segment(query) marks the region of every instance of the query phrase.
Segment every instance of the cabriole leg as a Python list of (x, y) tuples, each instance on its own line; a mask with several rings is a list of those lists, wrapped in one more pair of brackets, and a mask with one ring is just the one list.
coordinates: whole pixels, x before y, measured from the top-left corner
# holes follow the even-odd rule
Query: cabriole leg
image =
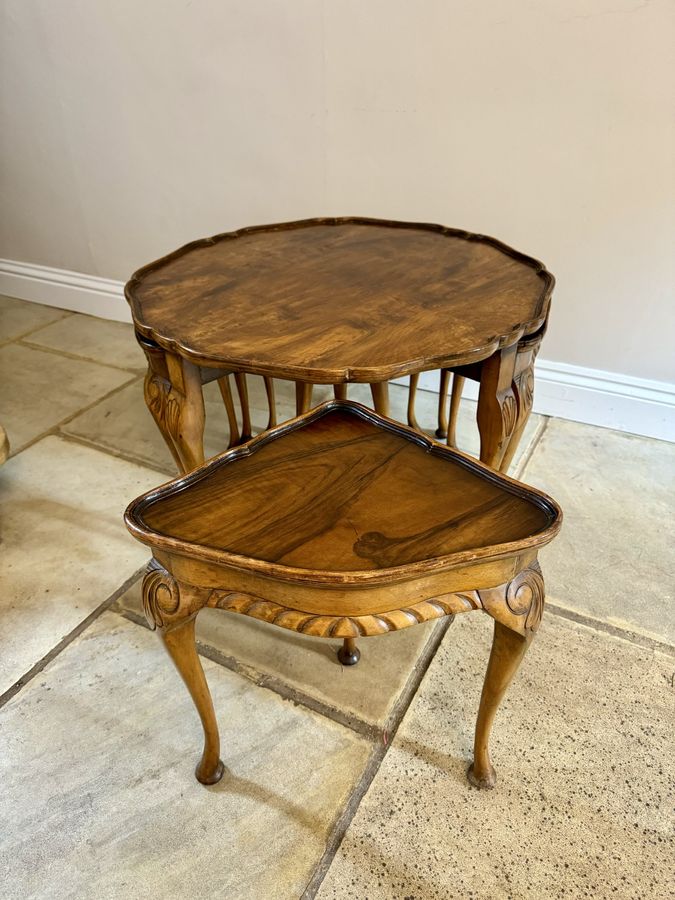
[(252, 425), (251, 421), (246, 374), (242, 372), (235, 372), (234, 376), (240, 401), (240, 405), (242, 413), (242, 425), (241, 442), (247, 442), (252, 436)]
[(495, 787), (496, 774), (491, 762), (488, 744), (495, 716), (502, 699), (521, 662), (530, 641), (530, 637), (525, 637), (495, 620), (493, 643), (481, 696), (475, 734), (474, 753), (474, 760), (467, 773), (470, 783), (479, 788), (487, 789)]
[(196, 648), (195, 637), (195, 617), (208, 598), (198, 590), (178, 583), (169, 572), (153, 560), (143, 582), (143, 604), (146, 617), (151, 628), (158, 630), (161, 640), (190, 693), (202, 723), (204, 735), (204, 747), (202, 756), (195, 772), (197, 780), (204, 784), (215, 784), (223, 775), (224, 767), (219, 757), (220, 749), (219, 734), (211, 696)]
[(205, 412), (200, 372), (198, 367), (191, 362), (173, 354), (166, 353), (166, 361), (170, 383), (170, 389), (164, 398), (165, 406), (160, 410), (160, 415), (174, 442), (184, 472), (188, 473), (204, 462), (203, 440), (205, 419)]
[(389, 416), (389, 403), (388, 382), (371, 383), (371, 392), (375, 411), (381, 415), (385, 416)]
[(500, 465), (501, 471), (507, 472), (517, 449), (531, 412), (533, 404), (534, 382), (534, 363), (539, 343), (532, 343), (519, 349), (516, 362), (514, 378), (512, 387), (516, 398), (517, 410), (516, 423)]
[(264, 382), (268, 402), (269, 414), (267, 428), (270, 429), (276, 426), (277, 422), (274, 379), (265, 375)]
[(457, 448), (456, 433), (456, 428), (461, 399), (465, 381), (465, 377), (457, 373), (453, 373), (453, 377), (450, 404), (448, 425), (447, 432), (447, 443), (449, 447)]
[(204, 461), (203, 449), (204, 409), (200, 372), (197, 366), (165, 351), (155, 343), (137, 334), (137, 339), (146, 356), (148, 368), (144, 383), (144, 395), (146, 404), (175, 460), (179, 471), (187, 473)]
[(440, 439), (447, 438), (448, 432), (447, 397), (450, 374), (450, 370), (446, 369), (441, 369), (440, 376), (439, 398), (438, 405), (438, 426), (434, 435)]
[(500, 471), (507, 473), (521, 439), (530, 415), (533, 403), (534, 373), (530, 370), (513, 383), (513, 388), (516, 398), (518, 411), (516, 425), (510, 439), (500, 465)]
[(195, 645), (195, 616), (171, 629), (161, 630), (160, 636), (168, 653), (182, 678), (192, 698), (201, 720), (205, 739), (202, 757), (195, 770), (196, 779), (203, 784), (209, 785), (217, 783), (223, 775), (224, 767), (220, 757), (220, 745), (219, 734), (212, 699)]
[(408, 425), (418, 431), (421, 431), (420, 427), (415, 414), (415, 408), (416, 396), (419, 379), (419, 374), (412, 374), (410, 375), (407, 417)]
[(517, 345), (513, 345), (496, 352), (482, 363), (477, 413), (477, 419), (481, 443), (480, 460), (495, 469), (499, 468), (515, 427), (517, 416), (517, 403), (513, 388), (513, 382)]
[(313, 385), (305, 382), (296, 382), (296, 415), (304, 414), (310, 410), (312, 401)]
[(229, 374), (225, 374), (218, 379), (218, 384), (225, 407), (229, 425), (229, 440), (228, 449), (240, 443), (240, 436), (230, 382), (230, 378)]

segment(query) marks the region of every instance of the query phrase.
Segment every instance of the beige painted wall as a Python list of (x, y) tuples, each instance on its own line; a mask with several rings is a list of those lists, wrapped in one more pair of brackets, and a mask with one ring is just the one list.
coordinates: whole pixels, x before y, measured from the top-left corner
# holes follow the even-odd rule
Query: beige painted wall
[(359, 214), (433, 221), (490, 233), (544, 260), (558, 278), (551, 326), (542, 357), (647, 378), (673, 380), (675, 197), (675, 130), (672, 108), (675, 80), (669, 54), (675, 29), (675, 2), (664, 0), (300, 0), (3, 0), (3, 197), (0, 256), (124, 280), (139, 265), (192, 238), (248, 224), (324, 214)]

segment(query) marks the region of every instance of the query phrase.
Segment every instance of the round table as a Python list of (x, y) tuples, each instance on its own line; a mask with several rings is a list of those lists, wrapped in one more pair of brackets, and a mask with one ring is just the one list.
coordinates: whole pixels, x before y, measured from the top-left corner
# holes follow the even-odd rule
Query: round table
[[(447, 376), (454, 371), (457, 385), (467, 376), (480, 381), (477, 418), (481, 441), (481, 460), (496, 468), (508, 465), (532, 406), (533, 361), (546, 325), (554, 279), (541, 263), (492, 238), (437, 225), (349, 217), (316, 219), (246, 228), (191, 243), (137, 271), (125, 287), (137, 335), (148, 361), (145, 400), (180, 468), (187, 472), (203, 462), (204, 382), (217, 379), (228, 411), (233, 444), (250, 436), (245, 374), (264, 375), (270, 406), (270, 425), (275, 423), (273, 378), (295, 380), (298, 414), (310, 408), (313, 384), (333, 384), (337, 397), (344, 397), (346, 382), (370, 383), (376, 411), (388, 414), (387, 384), (392, 377), (411, 376), (410, 422), (414, 423), (414, 395), (419, 373), (439, 368), (442, 373), (441, 403), (447, 388)], [(233, 372), (242, 402), (242, 428), (236, 421), (229, 379)], [(450, 425), (456, 415), (457, 391), (453, 390)]]

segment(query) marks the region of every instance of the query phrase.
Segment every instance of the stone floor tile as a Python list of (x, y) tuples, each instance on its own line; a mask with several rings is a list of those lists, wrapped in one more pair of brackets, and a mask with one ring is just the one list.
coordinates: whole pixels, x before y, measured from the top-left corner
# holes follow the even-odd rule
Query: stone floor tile
[[(355, 667), (342, 667), (335, 654), (342, 641), (316, 639), (289, 631), (243, 616), (218, 610), (203, 610), (197, 618), (197, 638), (208, 650), (214, 650), (235, 660), (253, 675), (270, 675), (292, 688), (347, 715), (382, 730), (413, 672), (420, 663), (420, 656), (434, 636), (435, 630), (446, 623), (431, 622), (391, 634), (359, 641), (362, 657)], [(143, 618), (141, 599), (141, 584), (139, 579), (115, 604), (116, 609)]]
[[(63, 427), (64, 433), (76, 436), (103, 448), (144, 462), (169, 474), (176, 474), (175, 463), (143, 399), (143, 379), (139, 379), (117, 393), (76, 417)], [(227, 417), (217, 383), (212, 382), (204, 386), (205, 410), (206, 416), (204, 446), (207, 458), (224, 451), (229, 444), (229, 431)], [(267, 427), (269, 411), (262, 379), (256, 376), (248, 376), (249, 402), (254, 434)], [(278, 422), (283, 422), (295, 415), (295, 388), (291, 382), (275, 381)], [(332, 395), (331, 387), (317, 386), (314, 396), (320, 400), (327, 399)], [(238, 419), (241, 423), (241, 416), (233, 379), (231, 379)]]
[(59, 319), (70, 317), (71, 313), (65, 310), (0, 295), (0, 343), (20, 337)]
[(560, 536), (541, 555), (549, 599), (577, 611), (675, 643), (675, 468), (675, 445), (582, 424), (551, 419), (522, 476), (525, 481), (549, 492), (562, 506), (565, 518)]
[(22, 447), (79, 410), (128, 381), (132, 377), (131, 373), (110, 368), (82, 360), (68, 358), (52, 353), (17, 344), (8, 344), (0, 349), (0, 383), (2, 387), (2, 419), (13, 453), (17, 453)]
[(66, 320), (60, 320), (30, 334), (26, 339), (27, 343), (66, 353), (98, 363), (134, 370), (143, 374), (146, 369), (145, 357), (134, 336), (133, 325), (80, 314), (74, 314)]
[(124, 899), (214, 897), (232, 900), (289, 900), (300, 896), (323, 852), (330, 827), (345, 804), (368, 759), (371, 745), (349, 730), (284, 700), (209, 661), (204, 662), (221, 728), (225, 775), (219, 784), (209, 789), (197, 783), (192, 772), (201, 749), (201, 728), (187, 692), (153, 634), (112, 614), (105, 614), (0, 711), (0, 880), (3, 897)]
[[(62, 431), (66, 434), (81, 438), (106, 450), (141, 461), (169, 475), (175, 476), (177, 472), (176, 466), (165, 442), (144, 402), (143, 379), (139, 378), (120, 391), (105, 399), (63, 426)], [(226, 449), (228, 442), (228, 425), (221, 397), (216, 384), (212, 383), (204, 388), (206, 410), (205, 451), (208, 457)]]
[(581, 898), (635, 900), (671, 898), (675, 877), (675, 848), (671, 812), (675, 799), (675, 756), (673, 659), (549, 614), (497, 716), (491, 750), (499, 781), (493, 791), (478, 791), (467, 784), (465, 772), (471, 754), (473, 729), (492, 629), (484, 616), (461, 616), (448, 632), (370, 788), (357, 811), (317, 896), (323, 900), (355, 895), (373, 900), (496, 898)]
[(2, 544), (0, 575), (0, 694), (10, 687), (144, 563), (149, 552), (128, 534), (121, 517), (129, 500), (163, 480), (158, 473), (51, 435), (9, 460), (0, 469), (0, 540)]

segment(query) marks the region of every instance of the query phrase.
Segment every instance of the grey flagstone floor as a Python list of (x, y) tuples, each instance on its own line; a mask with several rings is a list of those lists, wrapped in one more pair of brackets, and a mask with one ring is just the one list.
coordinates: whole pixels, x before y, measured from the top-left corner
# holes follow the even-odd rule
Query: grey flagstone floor
[[(470, 789), (464, 777), (491, 632), (488, 618), (473, 615), (364, 642), (362, 661), (351, 671), (335, 663), (335, 642), (319, 642), (215, 611), (200, 615), (198, 636), (221, 727), (226, 774), (219, 786), (204, 789), (191, 774), (200, 743), (199, 723), (183, 686), (139, 614), (139, 579), (148, 554), (126, 534), (121, 515), (128, 499), (176, 474), (168, 452), (145, 407), (142, 394), (144, 362), (130, 326), (0, 297), (0, 414), (13, 454), (0, 471), (2, 560), (0, 568), (0, 898), (76, 898), (278, 898), (360, 896), (376, 900), (440, 898), (673, 897), (674, 708), (673, 515), (675, 446), (561, 420), (532, 416), (511, 473), (552, 493), (565, 508), (564, 532), (542, 556), (548, 599), (543, 625), (501, 710), (493, 738), (498, 787), (487, 794)], [(207, 454), (224, 449), (228, 429), (218, 393), (210, 384), (207, 393)], [(460, 448), (476, 454), (475, 405), (465, 401), (459, 418)], [(260, 379), (250, 379), (254, 426), (262, 428), (267, 418)], [(435, 427), (436, 396), (420, 392), (417, 417), (430, 431)], [(405, 419), (406, 388), (391, 386), (393, 415)], [(293, 412), (292, 384), (277, 387), (285, 415)], [(368, 400), (362, 388), (351, 387), (350, 397)]]

